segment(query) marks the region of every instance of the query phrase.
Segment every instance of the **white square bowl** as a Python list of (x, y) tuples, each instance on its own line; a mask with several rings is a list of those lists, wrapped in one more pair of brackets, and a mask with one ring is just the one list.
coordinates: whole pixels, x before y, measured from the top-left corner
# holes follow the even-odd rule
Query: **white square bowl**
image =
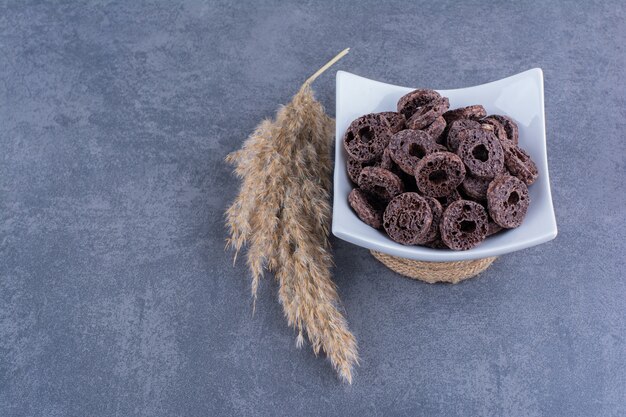
[(520, 227), (502, 232), (488, 238), (478, 246), (466, 251), (458, 251), (401, 245), (391, 240), (386, 234), (367, 225), (359, 219), (348, 204), (348, 195), (353, 186), (347, 175), (346, 166), (346, 154), (342, 139), (347, 128), (354, 119), (368, 113), (386, 111), (396, 111), (396, 103), (399, 98), (415, 88), (401, 87), (372, 80), (339, 70), (336, 77), (336, 135), (332, 232), (337, 237), (360, 246), (403, 258), (425, 261), (440, 262), (466, 260), (497, 256), (537, 245), (554, 239), (558, 233), (549, 183), (546, 144), (543, 83), (542, 69), (536, 68), (491, 83), (460, 89), (436, 91), (449, 98), (451, 109), (481, 103), (489, 114), (501, 114), (511, 116), (519, 125), (519, 143), (530, 155), (537, 165), (539, 173), (538, 179), (529, 189), (531, 201), (526, 218)]

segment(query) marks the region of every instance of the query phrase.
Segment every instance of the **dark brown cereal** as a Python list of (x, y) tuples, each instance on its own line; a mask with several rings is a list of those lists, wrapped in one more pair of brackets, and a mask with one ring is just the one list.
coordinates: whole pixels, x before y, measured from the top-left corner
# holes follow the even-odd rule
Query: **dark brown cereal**
[(358, 178), (363, 167), (370, 165), (369, 163), (360, 162), (354, 159), (348, 155), (347, 158), (347, 170), (348, 176), (353, 183), (358, 183)]
[(433, 219), (431, 210), (427, 201), (417, 193), (408, 192), (397, 196), (392, 200), (388, 204), (383, 215), (383, 226), (389, 237), (396, 242), (406, 245), (420, 244), (425, 243), (425, 238), (428, 234)]
[(428, 126), (423, 129), (422, 130), (430, 135), (431, 138), (436, 142), (441, 144), (445, 139), (444, 133), (447, 125), (445, 120), (442, 115), (440, 116)]
[(418, 188), (421, 192), (428, 196), (435, 197), (441, 197), (446, 196), (453, 192), (464, 180), (466, 173), (465, 167), (461, 159), (456, 155), (450, 152), (436, 152), (426, 156), (418, 163), (414, 174)]
[(464, 136), (460, 134), (467, 130), (480, 128), (480, 123), (472, 120), (466, 119), (461, 119), (453, 121), (451, 124), (448, 124), (449, 128), (447, 134), (447, 142), (446, 142), (448, 149), (452, 152), (456, 152), (460, 143)]
[(378, 114), (368, 114), (357, 119), (352, 122), (344, 135), (343, 142), (347, 153), (354, 159), (361, 162), (369, 162), (378, 159), (382, 154), (389, 141), (392, 133), (386, 118)]
[(356, 213), (359, 218), (368, 225), (377, 229), (382, 229), (382, 222), (384, 207), (378, 202), (359, 188), (355, 188), (349, 193), (348, 200), (350, 205)]
[(520, 226), (525, 217), (530, 203), (530, 198), (526, 184), (519, 179), (509, 175), (501, 175), (492, 181), (487, 192), (488, 207), (491, 218), (500, 226), (506, 228), (514, 228)]
[(392, 133), (396, 133), (404, 129), (405, 129), (405, 118), (401, 113), (388, 111), (390, 112), (384, 112), (378, 113), (386, 119), (389, 125), (390, 129)]
[(504, 154), (500, 142), (493, 133), (482, 129), (472, 129), (461, 132), (462, 139), (457, 150), (457, 154), (462, 160), (471, 175), (480, 178), (487, 179), (492, 178), (504, 170)]
[(537, 167), (526, 151), (517, 146), (519, 133), (517, 124), (509, 116), (495, 115), (486, 116), (484, 106), (476, 105), (449, 110), (449, 100), (433, 90), (422, 89), (411, 91), (397, 102), (397, 112), (392, 111), (369, 114), (354, 120), (344, 135), (343, 141), (347, 154), (347, 169), (349, 178), (359, 186), (349, 194), (348, 201), (361, 220), (372, 227), (384, 230), (392, 240), (405, 245), (416, 244), (439, 249), (467, 250), (476, 246), (484, 239), (505, 229), (519, 226), (527, 213), (530, 200), (528, 188), (538, 177)]
[(486, 111), (482, 105), (472, 105), (448, 111), (443, 114), (443, 116), (449, 124), (450, 123), (456, 120), (463, 119), (479, 120), (487, 115)]
[(448, 248), (443, 241), (442, 241), (440, 236), (433, 240), (422, 245), (433, 249), (448, 249)]
[(398, 168), (396, 169), (400, 172), (398, 172), (398, 176), (402, 181), (404, 185), (405, 192), (418, 192), (419, 194), (419, 191), (416, 184), (414, 176), (412, 174), (408, 174)]
[(364, 163), (355, 160), (348, 155), (347, 158), (347, 170), (350, 180), (357, 184), (360, 173), (363, 168), (367, 166), (373, 166), (380, 167), (392, 172), (397, 175), (399, 175), (403, 172), (396, 165), (391, 158), (389, 148), (385, 148), (385, 149), (380, 159)]
[(452, 192), (445, 196), (435, 198), (440, 202), (440, 203), (444, 209), (454, 202), (462, 199), (462, 197), (459, 192), (458, 189), (454, 189)]
[(396, 168), (392, 159), (390, 153), (389, 147), (386, 147), (382, 155), (381, 159), (377, 164), (377, 166), (395, 173), (394, 170)]
[(373, 165), (379, 167), (380, 167), (392, 172), (398, 176), (406, 186), (407, 183), (406, 178), (407, 174), (403, 172), (393, 160), (390, 153), (389, 147), (387, 147), (383, 153), (382, 158)]
[(397, 106), (397, 111), (402, 114), (405, 118), (407, 120), (413, 115), (418, 108), (442, 97), (440, 94), (433, 90), (427, 89), (418, 89), (408, 93), (399, 99)]
[(388, 147), (390, 157), (403, 171), (412, 175), (419, 161), (425, 156), (434, 152), (445, 150), (444, 146), (435, 143), (427, 133), (422, 131), (406, 129), (395, 134), (390, 139)]
[(507, 141), (508, 137), (506, 131), (504, 127), (496, 118), (490, 116), (480, 120), (481, 128), (493, 132), (496, 137), (501, 141)]
[(385, 202), (390, 200), (397, 195), (404, 191), (404, 186), (399, 177), (390, 171), (379, 167), (373, 167), (364, 167), (359, 175), (358, 184), (361, 189), (366, 192)]
[(431, 210), (432, 216), (432, 222), (429, 230), (424, 239), (427, 243), (433, 241), (439, 237), (439, 225), (443, 211), (443, 207), (436, 198), (430, 197), (423, 197), (427, 202)]
[(505, 130), (507, 135), (508, 140), (513, 142), (514, 144), (518, 144), (519, 140), (519, 130), (517, 125), (513, 119), (507, 116), (501, 115), (491, 115), (488, 117), (494, 119), (501, 123)]
[(461, 187), (466, 196), (471, 199), (479, 201), (485, 201), (488, 187), (492, 179), (483, 179), (475, 177), (470, 175), (466, 175), (465, 179), (462, 184)]
[(449, 101), (447, 97), (442, 97), (420, 107), (418, 107), (411, 117), (406, 122), (406, 126), (410, 129), (422, 129), (428, 126), (449, 109)]
[(489, 216), (488, 220), (487, 233), (487, 237), (488, 237), (497, 233), (498, 233), (503, 230), (503, 228), (493, 221), (493, 219)]
[(503, 143), (502, 146), (504, 153), (505, 166), (512, 175), (523, 181), (526, 185), (530, 185), (534, 183), (538, 177), (538, 168), (527, 152), (518, 146), (511, 143)]
[(467, 200), (460, 200), (453, 203), (444, 211), (440, 226), (441, 239), (450, 249), (457, 250), (467, 250), (476, 246), (484, 240), (487, 234), (488, 217), (485, 208), (481, 205), (475, 202)]

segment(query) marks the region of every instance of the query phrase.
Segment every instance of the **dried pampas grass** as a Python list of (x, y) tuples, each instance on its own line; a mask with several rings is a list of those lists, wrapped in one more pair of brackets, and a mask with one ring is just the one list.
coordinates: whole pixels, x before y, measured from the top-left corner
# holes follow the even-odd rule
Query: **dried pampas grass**
[(329, 200), (330, 196), (332, 164), (331, 153), (334, 125), (334, 120), (327, 116), (321, 104), (315, 100), (310, 85), (317, 77), (348, 52), (347, 48), (314, 74), (305, 82), (290, 103), (280, 108), (275, 119), (261, 122), (239, 150), (228, 155), (227, 161), (235, 165), (235, 172), (242, 182), (238, 195), (226, 213), (230, 236), (227, 244), (235, 249), (235, 256), (247, 244), (247, 264), (252, 274), (252, 293), (255, 300), (259, 282), (265, 269), (272, 271), (279, 284), (279, 297), (289, 324), (298, 330), (297, 345), (302, 346), (305, 331), (316, 355), (323, 350), (342, 379), (351, 384), (353, 366), (358, 363), (357, 343), (338, 307), (339, 298), (331, 276), (332, 259), (328, 239), (331, 210)]

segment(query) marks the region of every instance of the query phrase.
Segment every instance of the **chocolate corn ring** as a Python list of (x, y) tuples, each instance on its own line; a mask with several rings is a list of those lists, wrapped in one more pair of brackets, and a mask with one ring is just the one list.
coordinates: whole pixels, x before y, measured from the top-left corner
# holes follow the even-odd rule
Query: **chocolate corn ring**
[(455, 154), (448, 152), (435, 152), (424, 157), (418, 164), (415, 170), (416, 183), (420, 191), (427, 196), (436, 197), (442, 197), (451, 194), (464, 180), (466, 173), (465, 167), (461, 159)]
[(379, 167), (370, 167), (364, 167), (359, 175), (358, 184), (361, 189), (384, 202), (386, 202), (404, 191), (404, 186), (399, 177), (390, 171)]
[(475, 177), (485, 179), (491, 179), (504, 170), (504, 153), (500, 142), (493, 133), (482, 129), (472, 129), (461, 132), (460, 137), (462, 138), (456, 153), (462, 160), (470, 174)]
[(447, 195), (440, 197), (436, 197), (436, 198), (440, 203), (444, 209), (454, 202), (463, 199), (463, 198), (459, 192), (458, 189), (454, 189), (452, 192)]
[(440, 232), (442, 241), (451, 249), (456, 250), (468, 250), (478, 245), (485, 239), (487, 234), (488, 220), (487, 212), (483, 206), (475, 202), (467, 200), (458, 200), (450, 205), (444, 212), (442, 218), (440, 226)]
[(435, 100), (440, 99), (441, 95), (436, 91), (428, 89), (418, 89), (410, 92), (400, 98), (397, 103), (397, 111), (402, 114), (405, 118), (407, 120), (415, 113), (418, 108), (430, 103)]
[(526, 151), (510, 142), (502, 144), (504, 155), (505, 166), (512, 175), (523, 181), (526, 185), (530, 185), (535, 182), (539, 175), (537, 166)]
[(445, 138), (444, 134), (447, 124), (443, 116), (440, 116), (434, 120), (431, 124), (423, 129), (422, 130), (430, 135), (431, 138), (436, 142), (441, 144)]
[(463, 119), (478, 120), (483, 118), (487, 115), (486, 111), (482, 105), (472, 105), (464, 107), (447, 111), (443, 115), (447, 122), (450, 123), (456, 120)]
[(423, 239), (427, 242), (431, 242), (439, 238), (439, 225), (443, 212), (443, 207), (436, 198), (430, 197), (423, 197), (427, 202), (431, 210), (432, 216), (432, 222), (428, 232)]
[(456, 152), (460, 143), (463, 138), (461, 134), (463, 132), (470, 129), (479, 129), (481, 124), (473, 120), (465, 119), (454, 120), (451, 124), (448, 124), (449, 128), (447, 134), (447, 138), (446, 142), (448, 149), (452, 152)]
[(398, 195), (388, 203), (383, 216), (383, 226), (389, 237), (396, 242), (405, 245), (412, 245), (425, 243), (425, 238), (428, 234), (433, 219), (431, 210), (427, 201), (417, 193), (409, 192)]
[(379, 114), (369, 114), (358, 118), (351, 123), (343, 137), (344, 148), (345, 148), (350, 157), (360, 162), (370, 162), (380, 158), (389, 141), (392, 134), (387, 119)]
[(481, 127), (486, 130), (492, 131), (494, 134), (501, 142), (509, 140), (505, 129), (501, 122), (499, 122), (495, 117), (489, 116), (480, 120)]
[(530, 198), (526, 184), (519, 179), (509, 175), (501, 175), (492, 181), (488, 188), (487, 197), (489, 213), (494, 222), (504, 228), (514, 228), (520, 226), (525, 217), (530, 203)]
[(406, 173), (413, 175), (418, 162), (425, 156), (434, 152), (446, 150), (443, 146), (435, 143), (427, 133), (422, 131), (406, 129), (395, 134), (390, 139), (388, 149), (391, 159)]
[(449, 101), (447, 97), (442, 97), (427, 104), (417, 108), (413, 114), (406, 122), (406, 126), (410, 129), (423, 129), (431, 124), (439, 117), (447, 111), (449, 107)]
[(486, 200), (487, 192), (488, 187), (492, 179), (483, 179), (475, 177), (467, 174), (461, 186), (461, 188), (465, 195), (471, 199), (478, 201), (482, 201)]
[(514, 144), (518, 144), (519, 140), (519, 130), (517, 125), (515, 121), (511, 118), (507, 116), (501, 115), (491, 115), (488, 117), (494, 119), (501, 123), (505, 130), (507, 135), (508, 140), (513, 142)]
[(363, 222), (376, 229), (381, 229), (382, 227), (383, 212), (384, 207), (369, 195), (358, 188), (354, 188), (349, 194), (348, 199), (350, 205), (356, 213), (357, 215)]
[(390, 129), (392, 133), (396, 133), (404, 129), (405, 129), (405, 117), (401, 113), (389, 111), (390, 112), (383, 112), (377, 113), (386, 119), (389, 125)]

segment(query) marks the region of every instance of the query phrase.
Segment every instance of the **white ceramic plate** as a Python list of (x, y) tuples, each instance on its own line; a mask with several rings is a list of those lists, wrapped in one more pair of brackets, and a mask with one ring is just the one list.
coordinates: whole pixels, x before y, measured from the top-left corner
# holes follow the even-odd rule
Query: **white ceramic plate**
[(511, 116), (519, 125), (519, 143), (531, 156), (539, 169), (539, 178), (529, 189), (531, 201), (526, 218), (520, 227), (505, 231), (488, 238), (477, 247), (467, 251), (456, 251), (415, 246), (404, 246), (393, 241), (383, 233), (363, 223), (352, 210), (346, 198), (353, 187), (346, 173), (346, 153), (343, 147), (342, 138), (346, 129), (355, 118), (368, 113), (384, 111), (395, 111), (397, 99), (415, 88), (402, 87), (371, 80), (341, 70), (336, 73), (336, 138), (334, 184), (334, 199), (332, 229), (334, 235), (344, 240), (366, 248), (409, 259), (440, 262), (475, 259), (500, 255), (537, 245), (554, 239), (558, 233), (550, 191), (547, 159), (544, 108), (543, 75), (541, 69), (535, 68), (504, 79), (477, 86), (451, 90), (436, 90), (450, 99), (450, 109), (475, 104), (482, 104), (489, 114), (501, 114)]

